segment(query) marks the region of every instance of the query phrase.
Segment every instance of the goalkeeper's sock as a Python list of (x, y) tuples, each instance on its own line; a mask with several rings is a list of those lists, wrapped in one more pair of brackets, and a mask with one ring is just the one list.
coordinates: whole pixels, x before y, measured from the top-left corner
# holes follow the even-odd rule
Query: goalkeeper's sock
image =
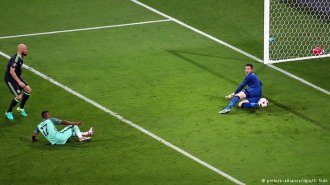
[(243, 103), (241, 107), (242, 108), (251, 108), (259, 106), (258, 103)]
[(230, 109), (237, 104), (240, 99), (240, 97), (239, 96), (235, 96), (230, 102), (226, 108), (226, 109)]
[(21, 104), (20, 103), (20, 108), (23, 109), (24, 109), (24, 106), (27, 100), (29, 99), (30, 95), (30, 94), (24, 92)]
[(11, 102), (8, 109), (7, 108), (7, 112), (12, 112), (13, 109), (20, 101), (15, 98), (11, 101)]

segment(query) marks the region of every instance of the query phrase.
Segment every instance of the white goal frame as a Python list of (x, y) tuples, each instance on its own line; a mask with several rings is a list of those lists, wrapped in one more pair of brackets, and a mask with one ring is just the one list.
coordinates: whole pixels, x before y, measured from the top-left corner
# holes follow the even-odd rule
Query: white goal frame
[[(292, 57), (277, 59), (271, 59), (270, 56), (270, 36), (271, 38), (270, 31), (270, 1), (280, 1), (278, 0), (264, 0), (264, 63), (267, 64), (283, 62), (296, 61), (301, 60), (314, 59), (319, 58), (330, 57), (330, 52), (320, 55), (314, 55), (311, 53), (307, 54), (306, 52), (306, 56), (300, 57)], [(324, 48), (328, 50), (330, 49), (330, 48)], [(329, 32), (330, 34), (330, 30), (329, 28)], [(329, 45), (330, 47), (330, 43), (328, 43)], [(311, 45), (311, 49), (313, 49), (312, 47)]]

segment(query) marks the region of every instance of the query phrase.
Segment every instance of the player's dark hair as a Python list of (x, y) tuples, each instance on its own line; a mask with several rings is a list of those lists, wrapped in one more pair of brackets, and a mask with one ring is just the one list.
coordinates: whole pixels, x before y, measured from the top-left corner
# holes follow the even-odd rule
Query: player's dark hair
[(248, 64), (245, 65), (251, 67), (251, 69), (253, 69), (253, 65), (248, 63)]
[(42, 118), (46, 118), (47, 113), (49, 113), (49, 111), (43, 111), (41, 114)]

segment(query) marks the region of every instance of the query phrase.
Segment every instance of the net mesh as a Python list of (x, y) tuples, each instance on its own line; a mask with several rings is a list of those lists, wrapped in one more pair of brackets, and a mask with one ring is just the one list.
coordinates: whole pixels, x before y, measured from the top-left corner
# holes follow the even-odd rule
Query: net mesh
[(270, 0), (269, 17), (269, 57), (270, 61), (282, 60), (305, 57), (326, 55), (330, 48), (330, 0)]

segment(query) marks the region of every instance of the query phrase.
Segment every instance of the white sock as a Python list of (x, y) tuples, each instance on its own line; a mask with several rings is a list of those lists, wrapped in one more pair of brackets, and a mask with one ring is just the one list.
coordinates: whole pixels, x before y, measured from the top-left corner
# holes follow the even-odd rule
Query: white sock
[(81, 134), (79, 127), (75, 125), (74, 126), (73, 128), (75, 133), (78, 137), (79, 138), (83, 137), (82, 136), (82, 132)]

